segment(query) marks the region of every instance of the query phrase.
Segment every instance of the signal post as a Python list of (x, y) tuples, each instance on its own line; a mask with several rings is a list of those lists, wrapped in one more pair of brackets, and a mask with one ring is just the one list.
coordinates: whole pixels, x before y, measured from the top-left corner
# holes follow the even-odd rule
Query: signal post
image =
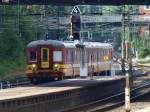
[(70, 34), (73, 40), (78, 40), (78, 43), (76, 43), (76, 47), (79, 49), (80, 53), (80, 77), (87, 77), (87, 69), (86, 54), (85, 46), (82, 39), (83, 38), (80, 38), (81, 23), (81, 19), (80, 16), (81, 12), (79, 8), (77, 7), (79, 6), (74, 6), (73, 10), (72, 8), (71, 17), (71, 22), (70, 26), (71, 26)]

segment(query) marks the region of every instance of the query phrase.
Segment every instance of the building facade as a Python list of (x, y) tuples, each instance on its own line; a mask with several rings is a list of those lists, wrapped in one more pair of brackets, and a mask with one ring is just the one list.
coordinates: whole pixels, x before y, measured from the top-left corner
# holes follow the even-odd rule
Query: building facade
[[(142, 15), (140, 16), (144, 16), (144, 18), (150, 20), (150, 5), (142, 5), (140, 6), (139, 7), (139, 13)], [(140, 29), (140, 36), (142, 37), (146, 37), (144, 38), (150, 39), (150, 24), (146, 25), (148, 26), (142, 26)]]

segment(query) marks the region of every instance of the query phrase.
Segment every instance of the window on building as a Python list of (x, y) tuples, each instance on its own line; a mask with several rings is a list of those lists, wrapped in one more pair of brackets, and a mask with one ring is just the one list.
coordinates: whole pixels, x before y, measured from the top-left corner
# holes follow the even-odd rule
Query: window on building
[(146, 5), (145, 8), (146, 10), (150, 10), (150, 5)]

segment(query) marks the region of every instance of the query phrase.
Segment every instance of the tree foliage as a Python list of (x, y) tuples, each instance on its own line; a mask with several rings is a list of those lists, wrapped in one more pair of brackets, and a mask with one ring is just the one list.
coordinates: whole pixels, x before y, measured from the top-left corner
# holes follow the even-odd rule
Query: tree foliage
[[(36, 13), (40, 8), (38, 10), (37, 6), (34, 6), (30, 8), (27, 8), (27, 6), (18, 6), (2, 5), (4, 6), (0, 6), (0, 21), (1, 19), (0, 26), (0, 78), (1, 80), (1, 75), (8, 78), (7, 75), (3, 75), (6, 73), (11, 72), (11, 73), (17, 70), (24, 68), (25, 62), (25, 54), (24, 50), (28, 42), (35, 39), (36, 38), (38, 38), (38, 22), (38, 18), (34, 17), (35, 16), (30, 16), (31, 13)], [(40, 7), (39, 5), (38, 7)]]

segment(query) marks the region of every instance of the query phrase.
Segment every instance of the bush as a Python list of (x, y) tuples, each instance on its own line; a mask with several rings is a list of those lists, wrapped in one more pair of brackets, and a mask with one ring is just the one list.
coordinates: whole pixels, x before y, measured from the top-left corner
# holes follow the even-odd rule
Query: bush
[(21, 66), (17, 65), (19, 64), (15, 62), (10, 60), (3, 60), (5, 61), (1, 61), (0, 66), (0, 80), (6, 80), (15, 79), (17, 75), (18, 76), (20, 73), (17, 72), (23, 72), (25, 67), (25, 63), (22, 63)]
[(146, 58), (150, 53), (148, 49), (142, 48), (144, 49), (140, 50), (139, 54), (139, 58)]

